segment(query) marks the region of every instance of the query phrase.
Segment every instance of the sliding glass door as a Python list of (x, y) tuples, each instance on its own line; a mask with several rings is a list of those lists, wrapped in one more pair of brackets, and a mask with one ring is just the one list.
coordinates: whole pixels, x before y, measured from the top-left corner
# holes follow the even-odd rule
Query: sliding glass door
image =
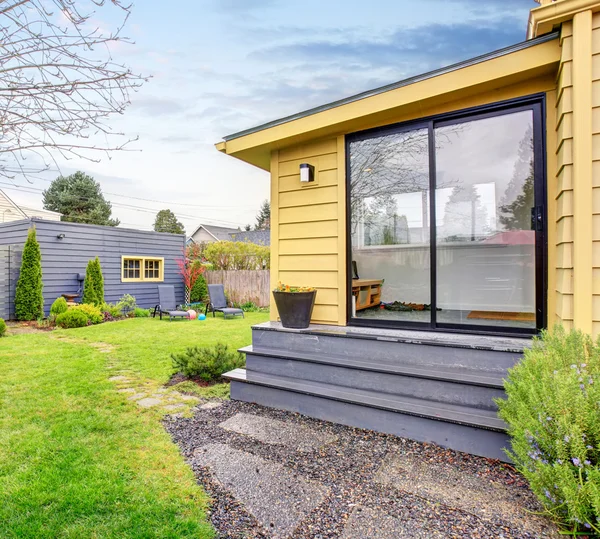
[(545, 254), (543, 156), (541, 102), (533, 102), (437, 118), (416, 124), (393, 126), (348, 137), (349, 267), (350, 321), (362, 325), (402, 326), (532, 333), (544, 326), (544, 258)]

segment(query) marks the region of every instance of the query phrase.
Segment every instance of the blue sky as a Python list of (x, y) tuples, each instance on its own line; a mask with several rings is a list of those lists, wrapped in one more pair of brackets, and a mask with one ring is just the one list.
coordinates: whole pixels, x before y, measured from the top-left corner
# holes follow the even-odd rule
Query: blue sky
[[(132, 105), (123, 116), (110, 121), (114, 127), (140, 139), (131, 146), (135, 151), (118, 153), (96, 164), (84, 161), (59, 162), (63, 174), (80, 169), (97, 178), (114, 205), (114, 213), (126, 226), (150, 229), (157, 210), (168, 206), (179, 215), (189, 233), (202, 221), (231, 226), (253, 222), (261, 201), (269, 196), (268, 174), (217, 152), (213, 145), (225, 135), (292, 113), (516, 43), (524, 40), (528, 11), (537, 5), (531, 0), (401, 0), (370, 2), (360, 0), (181, 0), (167, 3), (154, 0), (136, 2), (124, 33), (135, 41), (134, 45), (120, 45), (113, 50), (114, 59), (153, 77), (132, 99)], [(5, 190), (17, 202), (41, 206), (41, 196), (37, 191)], [(97, 17), (99, 24), (111, 25), (111, 9), (101, 9)], [(48, 181), (36, 180), (33, 189), (47, 188)], [(141, 201), (115, 195), (152, 199), (160, 202)], [(16, 183), (26, 185), (25, 179), (17, 179)], [(144, 208), (125, 208), (125, 204)]]

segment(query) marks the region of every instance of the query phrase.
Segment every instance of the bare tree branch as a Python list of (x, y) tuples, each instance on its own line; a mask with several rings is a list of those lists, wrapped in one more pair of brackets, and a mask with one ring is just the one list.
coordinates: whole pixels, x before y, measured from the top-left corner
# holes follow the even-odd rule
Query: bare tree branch
[[(96, 153), (124, 150), (131, 141), (122, 133), (113, 131), (108, 123), (109, 116), (122, 114), (130, 103), (130, 93), (137, 90), (146, 79), (126, 66), (113, 61), (110, 48), (116, 44), (130, 41), (120, 35), (132, 7), (119, 0), (0, 0), (0, 156), (0, 176), (11, 178), (21, 174), (27, 178), (56, 164), (55, 154), (67, 159), (80, 158), (97, 161)], [(119, 9), (123, 17), (117, 29), (107, 32), (91, 25), (98, 10)], [(28, 158), (44, 164), (37, 167), (23, 165)], [(105, 135), (106, 143), (99, 144), (95, 141), (98, 134)], [(113, 143), (108, 138), (117, 138)]]

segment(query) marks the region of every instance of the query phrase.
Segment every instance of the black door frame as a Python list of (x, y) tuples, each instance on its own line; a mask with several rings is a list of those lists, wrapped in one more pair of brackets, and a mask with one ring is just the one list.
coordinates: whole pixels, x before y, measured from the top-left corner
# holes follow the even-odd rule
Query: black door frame
[[(345, 137), (346, 165), (346, 245), (347, 271), (346, 279), (347, 315), (347, 324), (355, 326), (421, 330), (428, 331), (443, 331), (457, 333), (505, 335), (516, 336), (534, 335), (547, 326), (547, 206), (546, 155), (545, 119), (546, 115), (546, 95), (542, 93), (495, 103), (389, 125), (350, 134)], [(516, 328), (481, 325), (441, 324), (436, 321), (437, 284), (435, 192), (436, 180), (435, 127), (506, 115), (525, 110), (531, 110), (533, 115), (534, 165), (534, 193), (536, 217), (541, 218), (536, 220), (535, 275), (536, 297), (536, 329)], [(431, 319), (429, 323), (388, 320), (362, 319), (352, 317), (352, 266), (351, 205), (350, 144), (354, 141), (361, 140), (375, 136), (402, 132), (417, 129), (428, 129), (429, 151), (429, 185), (430, 257)]]

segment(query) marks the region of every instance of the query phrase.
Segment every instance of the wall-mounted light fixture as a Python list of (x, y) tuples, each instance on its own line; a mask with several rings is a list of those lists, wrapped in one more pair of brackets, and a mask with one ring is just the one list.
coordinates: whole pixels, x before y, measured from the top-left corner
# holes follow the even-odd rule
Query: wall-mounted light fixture
[(313, 166), (307, 163), (301, 163), (300, 166), (300, 182), (314, 182), (314, 172), (315, 170)]
[(61, 233), (56, 236), (57, 238), (57, 239), (61, 240), (65, 238), (65, 234), (63, 233)]

